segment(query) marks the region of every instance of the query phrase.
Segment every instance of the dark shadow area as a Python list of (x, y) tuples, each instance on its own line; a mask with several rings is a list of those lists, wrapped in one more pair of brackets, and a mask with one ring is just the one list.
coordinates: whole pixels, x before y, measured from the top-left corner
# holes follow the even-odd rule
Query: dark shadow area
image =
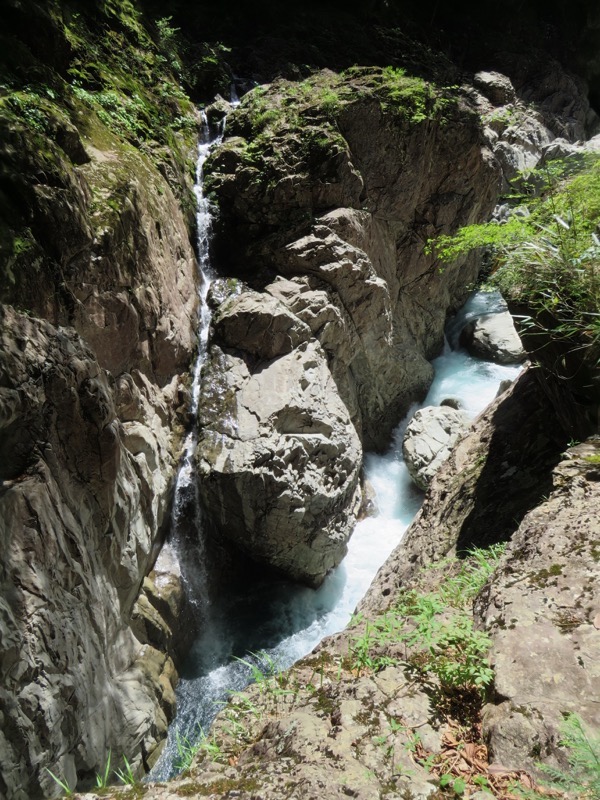
[(555, 410), (542, 385), (545, 379), (541, 369), (530, 369), (519, 380), (519, 391), (508, 396), (498, 407), (493, 417), (493, 430), (485, 463), (475, 484), (471, 510), (461, 528), (457, 542), (457, 553), (476, 547), (485, 547), (509, 540), (526, 513), (540, 502), (552, 489), (552, 470), (559, 461), (569, 441), (569, 434), (561, 427)]

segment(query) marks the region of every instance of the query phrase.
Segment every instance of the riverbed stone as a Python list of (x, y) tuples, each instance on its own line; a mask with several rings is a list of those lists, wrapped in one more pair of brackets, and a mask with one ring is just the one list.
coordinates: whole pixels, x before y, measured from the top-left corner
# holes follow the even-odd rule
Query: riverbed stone
[(502, 364), (518, 363), (524, 360), (526, 355), (509, 310), (501, 313), (483, 316), (465, 326), (460, 334), (460, 344), (466, 348), (471, 355), (485, 360), (489, 360)]
[[(213, 346), (204, 371), (199, 415), (200, 435), (197, 453), (198, 484), (204, 510), (215, 537), (233, 544), (244, 554), (295, 579), (317, 586), (346, 553), (346, 543), (354, 526), (361, 502), (360, 475), (362, 452), (358, 436), (329, 371), (325, 353), (318, 343), (310, 340), (272, 360), (254, 362), (247, 356)], [(265, 330), (270, 328), (269, 317), (264, 317)]]
[(465, 433), (470, 424), (468, 415), (457, 409), (447, 406), (428, 406), (417, 411), (408, 424), (402, 444), (402, 451), (406, 466), (413, 481), (422, 491), (427, 489), (433, 477), (447, 458), (460, 436)]

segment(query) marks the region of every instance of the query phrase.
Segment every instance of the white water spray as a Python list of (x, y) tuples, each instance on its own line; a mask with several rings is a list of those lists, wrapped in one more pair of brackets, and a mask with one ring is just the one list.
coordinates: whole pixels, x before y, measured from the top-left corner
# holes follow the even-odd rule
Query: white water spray
[[(171, 533), (169, 542), (163, 547), (156, 563), (156, 570), (173, 571), (174, 563), (185, 585), (187, 599), (197, 611), (205, 610), (209, 602), (203, 538), (197, 534), (202, 529), (197, 484), (194, 477), (193, 460), (197, 444), (197, 432), (196, 419), (199, 403), (201, 371), (206, 358), (211, 315), (206, 300), (214, 275), (210, 263), (211, 214), (208, 201), (203, 191), (203, 168), (210, 151), (221, 142), (224, 134), (225, 117), (215, 135), (212, 136), (206, 115), (202, 111), (202, 125), (200, 134), (194, 191), (196, 199), (198, 294), (199, 311), (198, 326), (198, 350), (192, 376), (190, 413), (192, 420), (192, 426), (184, 441), (183, 452), (175, 486), (171, 520)], [(191, 536), (185, 533), (191, 528)]]

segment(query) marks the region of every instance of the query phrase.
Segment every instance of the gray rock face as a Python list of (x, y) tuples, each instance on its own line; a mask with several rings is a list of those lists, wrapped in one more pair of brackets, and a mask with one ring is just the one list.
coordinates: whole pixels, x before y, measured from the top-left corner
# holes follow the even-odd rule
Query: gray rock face
[[(480, 72), (475, 75), (473, 83), (480, 94), (475, 100), (482, 115), (489, 144), (502, 169), (504, 191), (513, 180), (518, 186), (522, 172), (526, 175), (544, 161), (567, 154), (571, 144), (584, 139), (594, 115), (591, 111), (585, 88), (580, 80), (566, 73), (559, 63), (546, 59), (543, 65), (516, 55), (518, 64), (511, 64), (511, 74), (520, 76), (518, 85), (514, 86), (506, 76), (496, 72)], [(558, 147), (552, 144), (557, 138), (561, 143)]]
[(216, 337), (228, 348), (239, 348), (262, 359), (269, 359), (291, 352), (295, 347), (311, 338), (311, 329), (272, 296), (246, 290), (241, 296), (234, 296), (228, 301), (221, 304), (213, 320), (213, 326)]
[[(244, 293), (225, 301), (216, 316), (215, 332), (226, 329), (228, 341), (246, 345), (247, 311), (257, 301), (264, 314), (252, 314), (248, 351), (226, 350), (214, 345), (203, 374), (202, 395), (199, 419), (200, 437), (197, 454), (200, 493), (207, 516), (220, 535), (255, 560), (268, 564), (292, 578), (319, 585), (326, 573), (342, 559), (361, 502), (359, 480), (362, 452), (358, 436), (329, 371), (325, 352), (316, 341), (304, 341), (290, 350), (290, 341), (308, 337), (310, 329), (273, 298), (258, 302), (254, 293)], [(268, 360), (255, 360), (257, 352), (271, 356)]]
[[(344, 97), (335, 113), (335, 130), (311, 103), (309, 127), (296, 131), (293, 123), (254, 143), (255, 161), (247, 162), (248, 144), (252, 139), (252, 94), (245, 98), (228, 120), (229, 137), (207, 164), (208, 181), (220, 204), (221, 235), (218, 241), (224, 261), (234, 265), (238, 276), (251, 283), (254, 273), (266, 269), (273, 278), (259, 285), (303, 321), (327, 353), (335, 382), (366, 447), (385, 448), (391, 430), (415, 399), (425, 395), (433, 375), (429, 361), (441, 348), (447, 309), (463, 300), (467, 283), (475, 278), (479, 266), (473, 258), (441, 273), (416, 242), (482, 218), (492, 210), (499, 175), (498, 167), (484, 143), (475, 115), (458, 102), (442, 121), (434, 116), (423, 126), (409, 113), (394, 113), (376, 96), (377, 88), (385, 85), (385, 77), (374, 67), (344, 78), (337, 90)], [(260, 95), (261, 102), (282, 112), (282, 98), (294, 97), (301, 118), (304, 114), (303, 101), (286, 81), (276, 82)], [(308, 155), (297, 143), (317, 134), (327, 143)], [(325, 71), (314, 78), (316, 84), (338, 79)]]
[(407, 426), (402, 447), (404, 460), (412, 479), (419, 488), (426, 490), (435, 474), (446, 460), (459, 437), (469, 428), (470, 420), (466, 414), (458, 410), (448, 407), (429, 406), (417, 411)]
[[(386, 81), (379, 70), (368, 70), (348, 80), (356, 101), (342, 103), (336, 118), (343, 139), (321, 120), (326, 145), (308, 155), (288, 129), (273, 138), (261, 154), (263, 173), (247, 161), (246, 135), (252, 137), (249, 97), (227, 120), (232, 135), (207, 163), (208, 183), (220, 202), (221, 253), (239, 265), (238, 276), (252, 285), (254, 268), (260, 275), (249, 292), (220, 283), (210, 297), (215, 310), (209, 362), (204, 369), (198, 453), (199, 485), (206, 512), (219, 538), (232, 541), (244, 552), (290, 576), (317, 585), (342, 556), (359, 508), (360, 439), (369, 447), (385, 447), (391, 429), (415, 398), (424, 395), (434, 374), (429, 360), (441, 347), (446, 309), (464, 294), (464, 286), (478, 271), (475, 261), (464, 262), (441, 274), (414, 240), (476, 220), (491, 210), (498, 172), (484, 147), (473, 115), (457, 103), (442, 122), (436, 118), (422, 128), (409, 116), (391, 115), (372, 92), (372, 81)], [(275, 83), (260, 97), (277, 108), (287, 83)], [(315, 80), (339, 80), (326, 71)], [(424, 162), (432, 166), (428, 171), (416, 167)]]
[(494, 71), (480, 71), (474, 75), (473, 83), (488, 99), (493, 105), (498, 106), (506, 105), (516, 101), (516, 95), (514, 87), (510, 79), (506, 76)]
[(75, 786), (76, 774), (95, 769), (105, 761), (108, 751), (128, 753), (136, 766), (164, 735), (174, 706), (172, 683), (177, 679), (170, 658), (135, 639), (128, 622), (144, 574), (150, 566), (154, 540), (166, 517), (168, 481), (174, 467), (170, 452), (170, 437), (156, 411), (159, 401), (141, 375), (123, 377), (121, 399), (128, 394), (129, 421), (119, 422), (109, 378), (75, 333), (3, 308), (0, 319), (0, 391), (2, 458), (0, 505), (0, 711), (4, 721), (0, 738), (0, 794), (19, 800), (51, 795), (56, 788), (45, 766)]
[[(175, 673), (171, 658), (154, 647), (173, 638), (157, 636), (162, 623), (145, 596), (136, 609), (136, 636), (130, 627), (135, 602), (166, 525), (180, 426), (177, 408), (186, 403), (180, 377), (189, 367), (195, 345), (195, 260), (180, 200), (193, 197), (190, 184), (196, 152), (194, 134), (184, 135), (167, 151), (157, 146), (137, 149), (121, 140), (98, 119), (64, 104), (74, 123), (53, 135), (32, 136), (30, 126), (2, 121), (4, 153), (8, 171), (26, 186), (31, 242), (1, 285), (0, 374), (0, 592), (4, 609), (0, 613), (0, 795), (13, 798), (48, 797), (59, 791), (45, 768), (75, 785), (76, 777), (88, 779), (104, 768), (110, 748), (115, 759), (124, 754), (135, 767), (150, 762), (173, 714)], [(14, 312), (9, 304), (28, 309), (29, 317)]]
[(526, 355), (519, 337), (515, 328), (511, 314), (506, 311), (501, 313), (481, 317), (465, 326), (460, 336), (460, 344), (466, 348), (470, 354), (478, 358), (502, 364), (518, 363), (524, 360)]
[(554, 469), (554, 488), (547, 500), (526, 515), (511, 541), (493, 579), (477, 603), (476, 614), (493, 639), (491, 658), (495, 673), (496, 702), (484, 707), (483, 726), (493, 759), (505, 766), (534, 769), (541, 759), (567, 767), (565, 756), (557, 748), (563, 714), (576, 712), (591, 730), (600, 730), (600, 712), (597, 701), (600, 684), (600, 643), (598, 616), (600, 608), (597, 544), (600, 534), (600, 490), (597, 460), (600, 449), (597, 442), (591, 441), (568, 450), (566, 459)]

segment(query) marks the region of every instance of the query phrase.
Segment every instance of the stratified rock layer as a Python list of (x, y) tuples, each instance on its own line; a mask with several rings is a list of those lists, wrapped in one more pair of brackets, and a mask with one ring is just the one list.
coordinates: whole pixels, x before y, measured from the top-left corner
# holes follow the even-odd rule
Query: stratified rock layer
[[(137, 21), (134, 5), (121, 9), (78, 14), (71, 18), (60, 3), (13, 4), (7, 22), (16, 26), (15, 53), (27, 53), (26, 82), (34, 72), (47, 88), (44, 100), (38, 99), (36, 126), (18, 101), (21, 73), (14, 75), (14, 96), (0, 108), (3, 203), (0, 270), (0, 562), (0, 796), (21, 800), (60, 794), (47, 769), (72, 786), (92, 781), (104, 767), (111, 749), (114, 759), (126, 756), (135, 769), (150, 764), (174, 711), (176, 674), (170, 656), (156, 648), (170, 647), (174, 638), (155, 610), (150, 590), (134, 605), (164, 536), (183, 416), (177, 409), (187, 404), (181, 376), (189, 367), (195, 346), (196, 266), (182, 201), (191, 199), (196, 150), (194, 130), (150, 131), (150, 116), (144, 124), (146, 142), (130, 137), (134, 118), (95, 113), (102, 86), (118, 99), (115, 48), (120, 65), (135, 56), (131, 48), (133, 38), (153, 63), (152, 42)], [(103, 75), (93, 92), (74, 90), (67, 72), (91, 43), (102, 51)], [(147, 75), (127, 76), (128, 91), (156, 122), (164, 110), (166, 73), (154, 100), (134, 81)], [(168, 100), (168, 115), (183, 113), (193, 128), (195, 117), (182, 97)], [(119, 29), (114, 14), (122, 11), (131, 26)]]
[(110, 379), (75, 332), (5, 309), (0, 312), (0, 383), (1, 435), (4, 454), (0, 495), (0, 546), (3, 556), (0, 571), (0, 712), (4, 721), (0, 735), (1, 793), (16, 800), (54, 794), (55, 785), (44, 768), (49, 767), (74, 787), (77, 774), (93, 773), (109, 751), (129, 753), (135, 765), (157, 746), (174, 711), (174, 669), (170, 658), (135, 639), (127, 623), (143, 577), (150, 565), (154, 540), (166, 517), (168, 480), (173, 470), (169, 435), (152, 405), (158, 400), (140, 374), (127, 385), (137, 407), (135, 419), (119, 422)]

